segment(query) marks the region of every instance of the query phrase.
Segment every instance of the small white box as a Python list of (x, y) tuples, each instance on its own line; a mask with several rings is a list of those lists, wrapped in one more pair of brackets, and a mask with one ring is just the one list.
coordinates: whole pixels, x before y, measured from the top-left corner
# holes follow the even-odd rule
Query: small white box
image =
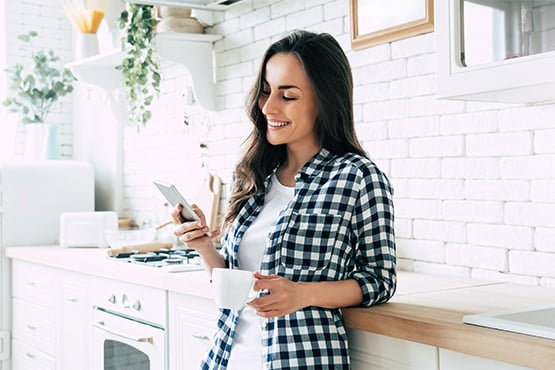
[(103, 248), (109, 246), (106, 237), (106, 231), (113, 231), (118, 229), (118, 219), (117, 212), (105, 211), (103, 212), (78, 212), (62, 213), (60, 222), (61, 226), (60, 231), (60, 245), (63, 247), (84, 247)]

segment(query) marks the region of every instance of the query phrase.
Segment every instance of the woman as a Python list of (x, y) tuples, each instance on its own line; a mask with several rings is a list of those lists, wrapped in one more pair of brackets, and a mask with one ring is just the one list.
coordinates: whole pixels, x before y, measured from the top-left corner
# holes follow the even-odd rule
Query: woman
[[(236, 168), (234, 186), (226, 219), (221, 251), (216, 250), (208, 236), (202, 211), (193, 207), (203, 220), (198, 223), (183, 222), (179, 215), (181, 207), (177, 206), (172, 215), (176, 224), (175, 233), (185, 245), (198, 251), (208, 270), (223, 266), (253, 271), (256, 278), (255, 290), (262, 293), (241, 311), (221, 310), (216, 335), (202, 369), (293, 369), (298, 368), (349, 369), (349, 358), (346, 332), (342, 320), (341, 307), (366, 306), (386, 302), (393, 294), (396, 286), (392, 191), (387, 178), (367, 157), (355, 135), (352, 106), (352, 77), (348, 60), (336, 40), (327, 34), (296, 31), (271, 45), (265, 53), (257, 79), (248, 99), (248, 112), (254, 127), (248, 139), (246, 150)], [(216, 237), (221, 232), (214, 230), (211, 237)]]

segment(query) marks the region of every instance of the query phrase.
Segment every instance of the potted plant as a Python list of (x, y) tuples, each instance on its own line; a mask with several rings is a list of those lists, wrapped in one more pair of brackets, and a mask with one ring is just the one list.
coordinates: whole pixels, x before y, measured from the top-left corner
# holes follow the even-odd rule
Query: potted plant
[(122, 48), (127, 53), (121, 64), (115, 68), (122, 71), (124, 89), (129, 113), (129, 124), (138, 128), (145, 126), (152, 116), (150, 109), (151, 104), (160, 91), (160, 79), (159, 64), (156, 58), (153, 42), (154, 30), (157, 22), (153, 15), (153, 6), (133, 3), (127, 3), (127, 7), (120, 15), (118, 22), (119, 27), (125, 30), (125, 35), (122, 41)]
[[(32, 41), (39, 33), (31, 31), (26, 34), (19, 35), (17, 39), (30, 44), (33, 65), (29, 71), (25, 66), (19, 63), (6, 70), (10, 84), (9, 89), (11, 93), (2, 103), (12, 112), (19, 113), (21, 117), (21, 122), (27, 126), (41, 126), (52, 133), (56, 147), (51, 148), (47, 147), (42, 150), (52, 150), (51, 159), (57, 159), (60, 155), (60, 149), (57, 143), (57, 125), (47, 125), (46, 120), (48, 115), (58, 102), (60, 98), (72, 92), (75, 79), (69, 70), (58, 65), (60, 58), (51, 50), (46, 51), (34, 49)], [(30, 150), (41, 151), (36, 146), (41, 144), (29, 143), (32, 141), (27, 139), (26, 152)]]

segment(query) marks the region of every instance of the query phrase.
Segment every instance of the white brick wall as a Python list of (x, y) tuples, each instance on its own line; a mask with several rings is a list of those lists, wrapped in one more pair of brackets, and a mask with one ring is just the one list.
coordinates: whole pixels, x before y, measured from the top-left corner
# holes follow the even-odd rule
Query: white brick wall
[[(132, 130), (125, 131), (125, 210), (127, 215), (146, 222), (156, 222), (167, 217), (167, 210), (149, 180), (155, 175), (179, 183), (185, 192), (193, 191), (201, 176), (199, 142), (208, 143), (206, 165), (228, 184), (243, 141), (251, 128), (244, 112), (244, 100), (255, 75), (263, 52), (269, 43), (293, 27), (331, 32), (344, 48), (351, 62), (355, 85), (355, 118), (359, 137), (372, 158), (389, 176), (395, 188), (396, 230), (400, 268), (421, 272), (555, 286), (555, 126), (555, 104), (532, 106), (442, 100), (435, 99), (435, 41), (432, 33), (356, 51), (350, 49), (349, 2), (340, 0), (247, 0), (216, 16), (217, 23), (210, 31), (225, 36), (215, 44), (218, 104), (225, 109), (218, 112), (203, 113), (198, 106), (185, 106), (181, 99), (182, 90), (191, 82), (187, 71), (170, 63), (164, 63), (164, 91), (149, 127), (138, 134)], [(68, 54), (68, 42), (59, 29), (68, 30), (69, 25), (55, 9), (59, 4), (46, 6), (37, 0), (7, 2), (13, 34), (8, 35), (11, 59), (20, 55), (14, 45), (14, 36), (30, 22), (47, 23), (41, 31), (50, 36), (48, 41)], [(190, 126), (186, 127), (181, 123), (185, 114), (189, 116)]]

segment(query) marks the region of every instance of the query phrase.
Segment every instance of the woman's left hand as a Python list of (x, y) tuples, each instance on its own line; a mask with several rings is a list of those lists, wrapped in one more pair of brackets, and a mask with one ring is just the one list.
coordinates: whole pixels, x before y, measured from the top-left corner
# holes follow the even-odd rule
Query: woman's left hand
[(294, 282), (278, 275), (262, 275), (258, 272), (255, 272), (254, 276), (257, 280), (254, 286), (254, 291), (263, 291), (268, 290), (270, 294), (249, 301), (247, 305), (255, 310), (259, 316), (267, 318), (285, 315), (306, 307), (307, 298), (306, 294), (303, 294), (302, 284)]

